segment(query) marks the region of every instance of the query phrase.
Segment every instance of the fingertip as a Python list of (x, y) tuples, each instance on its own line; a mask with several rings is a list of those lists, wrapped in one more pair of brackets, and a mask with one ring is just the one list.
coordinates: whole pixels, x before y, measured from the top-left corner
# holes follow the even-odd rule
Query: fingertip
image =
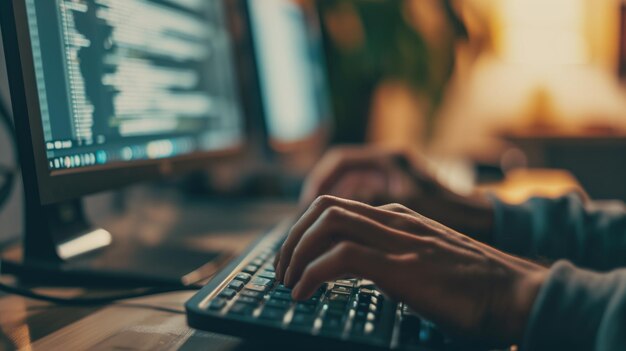
[(292, 271), (291, 267), (288, 267), (285, 273), (284, 280), (284, 282), (285, 286), (290, 287), (292, 287)]
[(300, 297), (301, 291), (300, 293), (301, 287), (300, 289), (301, 284), (297, 284), (292, 291), (292, 299), (298, 301), (302, 300), (301, 299)]
[(297, 301), (303, 301), (308, 299), (311, 297), (312, 293), (307, 293), (303, 287), (304, 285), (303, 283), (299, 282), (294, 288), (292, 291), (292, 298)]

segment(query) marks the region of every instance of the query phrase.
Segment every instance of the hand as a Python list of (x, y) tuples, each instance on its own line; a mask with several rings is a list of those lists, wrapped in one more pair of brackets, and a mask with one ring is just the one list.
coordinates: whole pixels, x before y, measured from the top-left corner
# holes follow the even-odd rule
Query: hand
[(309, 298), (322, 283), (345, 277), (357, 277), (371, 280), (387, 295), (397, 301), (405, 302), (414, 310), (452, 335), (483, 341), (512, 344), (521, 340), (534, 299), (547, 274), (547, 269), (530, 262), (505, 254), (424, 217), (401, 205), (374, 207), (353, 201), (325, 196), (319, 198), (293, 227), (276, 260), (277, 279), (294, 288), (292, 295), (297, 301)]
[(301, 197), (301, 201), (306, 204), (310, 204), (315, 198), (321, 195), (332, 195), (368, 203), (384, 201), (400, 202), (405, 199), (414, 197), (425, 191), (435, 191), (442, 188), (429, 173), (415, 155), (406, 150), (388, 149), (377, 147), (341, 147), (330, 151), (320, 162), (307, 179)]
[(331, 195), (372, 204), (393, 203), (400, 203), (430, 218), (440, 221), (445, 221), (450, 227), (467, 234), (480, 241), (490, 242), (493, 218), (493, 209), (491, 204), (484, 196), (462, 196), (453, 192), (436, 180), (427, 169), (424, 162), (416, 154), (406, 150), (392, 150), (375, 147), (343, 147), (330, 151), (312, 172), (305, 183), (300, 202), (308, 206), (316, 197), (323, 195)]

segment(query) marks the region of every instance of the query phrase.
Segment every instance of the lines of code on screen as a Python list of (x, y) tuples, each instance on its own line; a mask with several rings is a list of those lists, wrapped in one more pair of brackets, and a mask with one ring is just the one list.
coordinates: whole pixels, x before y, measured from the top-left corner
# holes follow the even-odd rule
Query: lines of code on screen
[(243, 131), (231, 42), (221, 2), (201, 0), (27, 0), (29, 23), (46, 146), (51, 169), (66, 169), (115, 162), (178, 156), (198, 151), (212, 151), (230, 148), (240, 143)]

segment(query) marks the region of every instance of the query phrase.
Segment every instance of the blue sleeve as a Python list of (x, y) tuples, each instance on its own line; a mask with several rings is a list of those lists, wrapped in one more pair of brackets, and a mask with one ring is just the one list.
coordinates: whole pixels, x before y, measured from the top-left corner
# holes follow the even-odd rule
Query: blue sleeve
[(626, 266), (626, 211), (623, 206), (596, 208), (586, 205), (575, 193), (556, 199), (534, 198), (521, 205), (510, 205), (495, 199), (493, 200), (495, 213), (493, 237), (493, 245), (504, 251), (533, 259), (554, 261), (560, 259), (566, 259), (581, 267), (604, 271)]
[(596, 273), (576, 268), (568, 262), (560, 261), (552, 267), (549, 278), (540, 290), (532, 309), (521, 350), (592, 350), (601, 351), (626, 350), (626, 269), (618, 270), (608, 273)]

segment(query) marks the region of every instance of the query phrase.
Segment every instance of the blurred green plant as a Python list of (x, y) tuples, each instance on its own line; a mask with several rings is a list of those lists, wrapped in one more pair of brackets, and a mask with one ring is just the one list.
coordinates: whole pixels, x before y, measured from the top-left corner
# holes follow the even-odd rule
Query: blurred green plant
[(458, 38), (467, 36), (464, 26), (454, 13), (449, 0), (440, 0), (452, 36), (435, 48), (430, 47), (427, 41), (407, 19), (407, 0), (318, 0), (317, 3), (321, 14), (329, 69), (329, 74), (336, 120), (334, 143), (361, 143), (365, 141), (372, 97), (378, 85), (384, 81), (393, 80), (403, 82), (416, 92), (427, 97), (429, 104), (426, 115), (426, 138), (432, 132), (434, 114), (442, 99), (445, 88), (452, 74), (454, 63), (454, 41)]

